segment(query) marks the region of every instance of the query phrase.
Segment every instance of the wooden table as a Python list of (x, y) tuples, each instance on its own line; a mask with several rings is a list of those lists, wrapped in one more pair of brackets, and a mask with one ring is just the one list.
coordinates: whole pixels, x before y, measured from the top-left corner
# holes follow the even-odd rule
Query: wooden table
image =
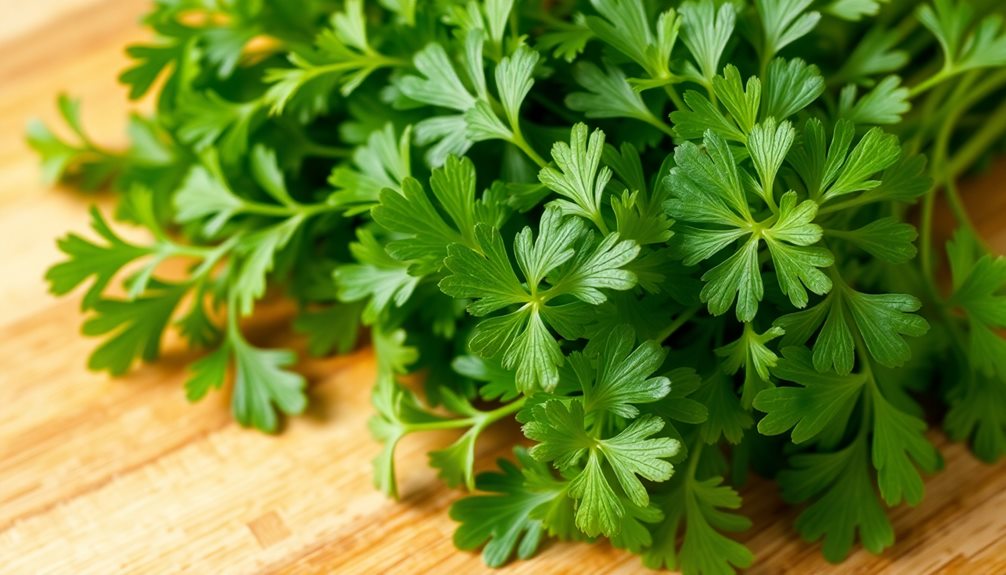
[[(116, 381), (85, 370), (85, 360), (95, 342), (79, 335), (79, 298), (55, 299), (45, 293), (42, 272), (59, 257), (53, 240), (69, 230), (86, 230), (88, 202), (110, 205), (109, 197), (89, 197), (70, 189), (50, 190), (40, 183), (36, 160), (22, 142), (27, 117), (55, 121), (54, 96), (61, 90), (83, 98), (85, 120), (100, 141), (113, 145), (123, 143), (125, 92), (114, 80), (125, 63), (122, 46), (142, 36), (135, 22), (147, 3), (133, 0), (3, 0), (0, 9), (0, 174), (0, 526), (0, 573), (315, 573), (473, 573), (485, 571), (477, 555), (454, 550), (451, 540), (454, 525), (445, 511), (460, 494), (441, 485), (425, 463), (425, 451), (450, 440), (450, 433), (408, 438), (398, 451), (402, 501), (390, 502), (372, 488), (370, 461), (379, 449), (366, 430), (373, 370), (367, 350), (345, 358), (311, 361), (302, 368), (312, 382), (310, 411), (273, 438), (234, 425), (222, 393), (190, 406), (181, 387), (191, 355), (171, 339), (163, 360)], [(1006, 467), (979, 464), (963, 447), (933, 436), (947, 460), (948, 471), (928, 479), (926, 500), (917, 509), (897, 508), (892, 515), (899, 543), (880, 558), (858, 550), (841, 568), (824, 564), (816, 545), (804, 544), (792, 530), (793, 511), (783, 508), (772, 484), (757, 482), (745, 489), (746, 510), (756, 526), (741, 536), (759, 556), (755, 572), (1006, 573)], [(637, 558), (604, 545), (549, 544), (534, 561), (511, 565), (503, 573), (634, 573), (642, 570)], [(969, 197), (979, 197), (978, 224), (998, 250), (1006, 251), (1005, 165), (969, 189)], [(302, 351), (304, 343), (285, 333), (289, 310), (276, 305), (252, 325), (252, 338), (261, 342), (284, 340)], [(487, 468), (512, 440), (513, 429), (501, 429), (480, 443), (479, 468)]]

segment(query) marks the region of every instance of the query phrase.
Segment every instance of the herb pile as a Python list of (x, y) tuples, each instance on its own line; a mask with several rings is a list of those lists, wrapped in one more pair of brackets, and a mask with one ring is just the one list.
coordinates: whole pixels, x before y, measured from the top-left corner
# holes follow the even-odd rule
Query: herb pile
[[(306, 407), (305, 379), (294, 371), (295, 353), (249, 343), (240, 325), (268, 292), (282, 293), (301, 310), (293, 323), (316, 354), (344, 353), (369, 337), (378, 365), (371, 430), (386, 446), (374, 464), (377, 487), (396, 496), (394, 446), (405, 435), (441, 428), (464, 431), (455, 442), (429, 454), (445, 484), (474, 492), (453, 506), (458, 548), (480, 549), (488, 566), (532, 556), (544, 538), (609, 541), (642, 556), (646, 566), (725, 574), (752, 564), (752, 553), (730, 535), (749, 527), (737, 490), (750, 468), (777, 480), (784, 498), (803, 509), (794, 528), (836, 562), (857, 543), (878, 554), (895, 541), (887, 509), (923, 500), (923, 476), (940, 468), (942, 459), (926, 435), (929, 420), (991, 462), (1006, 451), (1006, 259), (987, 253), (963, 209), (954, 181), (1002, 152), (1006, 131), (1006, 37), (1001, 0), (688, 0), (683, 2), (636, 0), (157, 0), (145, 21), (155, 38), (128, 49), (134, 64), (120, 76), (134, 98), (157, 91), (155, 114), (131, 118), (129, 149), (109, 151), (87, 137), (74, 99), (58, 102), (73, 137), (64, 140), (37, 123), (28, 132), (48, 178), (120, 191), (115, 220), (147, 228), (149, 241), (126, 241), (100, 211), (93, 210), (94, 241), (72, 234), (59, 242), (66, 259), (47, 273), (53, 293), (65, 294), (86, 283), (84, 334), (101, 338), (89, 367), (122, 375), (138, 360), (155, 361), (165, 330), (173, 329), (206, 354), (192, 365), (185, 391), (192, 401), (229, 386), (236, 420), (268, 432)], [(526, 436), (496, 471), (474, 475), (473, 460), (480, 434), (497, 421), (516, 418)], [(933, 239), (933, 213), (942, 194), (959, 225), (946, 249)], [(937, 282), (936, 269), (947, 258), (953, 284)], [(422, 391), (402, 384), (402, 375), (422, 373)], [(173, 259), (185, 262), (184, 275), (168, 274)]]

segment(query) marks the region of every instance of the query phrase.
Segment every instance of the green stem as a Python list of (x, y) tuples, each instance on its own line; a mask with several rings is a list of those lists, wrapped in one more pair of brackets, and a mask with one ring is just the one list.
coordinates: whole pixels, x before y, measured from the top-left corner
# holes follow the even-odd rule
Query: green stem
[(916, 134), (910, 140), (908, 146), (911, 154), (919, 153), (926, 142), (928, 135), (928, 129), (934, 125), (932, 120), (938, 113), (940, 106), (944, 101), (949, 85), (941, 85), (927, 95), (923, 103), (919, 108), (918, 117), (922, 120), (918, 123), (922, 126)]
[(656, 341), (661, 342), (666, 340), (691, 319), (702, 309), (702, 306), (695, 306), (682, 312), (657, 336)]
[(960, 225), (972, 232), (975, 237), (980, 239), (976, 229), (965, 207), (958, 190), (955, 179), (949, 179), (946, 183), (945, 191), (947, 200), (952, 212)]
[(714, 106), (718, 106), (718, 101), (716, 93), (711, 79), (705, 79), (702, 83), (706, 89), (711, 102)]
[(957, 190), (956, 180), (1006, 129), (1006, 104), (1002, 105), (983, 126), (957, 153), (952, 160), (947, 158), (951, 138), (960, 116), (988, 94), (1006, 81), (1006, 75), (1001, 72), (989, 77), (972, 90), (972, 86), (978, 75), (974, 71), (961, 81), (950, 97), (950, 102), (959, 102), (943, 121), (935, 139), (933, 155), (933, 176), (937, 183), (924, 199), (922, 211), (920, 238), (920, 263), (927, 283), (932, 284), (931, 292), (936, 293), (934, 271), (933, 220), (936, 196), (941, 189), (946, 192), (947, 201), (959, 225), (971, 231), (975, 237), (979, 237)]
[(231, 237), (223, 243), (208, 250), (204, 256), (196, 256), (203, 257), (203, 261), (194, 271), (190, 280), (194, 284), (203, 281), (224, 255), (231, 251), (238, 243), (242, 237), (240, 233)]
[(670, 126), (661, 121), (654, 115), (651, 114), (646, 117), (642, 118), (645, 122), (659, 130), (663, 133), (669, 137), (674, 138), (674, 133)]
[(227, 335), (225, 345), (229, 342), (243, 342), (244, 339), (238, 324), (239, 306), (236, 300), (236, 290), (228, 288), (227, 293), (227, 304), (226, 308), (227, 322)]
[(249, 202), (247, 201), (242, 204), (240, 211), (244, 213), (273, 217), (287, 218), (299, 216), (305, 217), (310, 217), (324, 212), (336, 210), (340, 208), (327, 203), (303, 204), (296, 203), (289, 206), (285, 205), (265, 204), (257, 202)]
[[(933, 235), (932, 231), (935, 202), (940, 186), (935, 184), (926, 195), (923, 202), (920, 238), (920, 263), (926, 281), (930, 283), (934, 281)], [(963, 109), (958, 107), (946, 117), (939, 128), (934, 145), (933, 156), (933, 171), (938, 172), (944, 170), (949, 142), (957, 116)], [(962, 91), (967, 89), (973, 77), (969, 77), (960, 83), (951, 96), (950, 100), (955, 101), (960, 97)]]
[(404, 426), (404, 430), (408, 433), (420, 431), (429, 431), (455, 429), (471, 427), (474, 423), (472, 418), (462, 418), (460, 419), (453, 419), (421, 423), (412, 423)]
[(591, 221), (595, 224), (602, 235), (607, 236), (610, 232), (610, 230), (605, 222), (601, 213), (600, 208), (591, 215)]
[(938, 186), (934, 186), (925, 197), (923, 201), (922, 211), (920, 225), (920, 261), (921, 269), (925, 279), (925, 283), (932, 283), (934, 278), (933, 267), (932, 244), (932, 228), (936, 191)]
[(499, 420), (520, 410), (526, 402), (526, 398), (522, 398), (491, 411), (478, 413), (469, 417), (422, 423), (413, 423), (403, 426), (406, 432), (443, 430), (473, 427), (485, 428)]
[(352, 157), (353, 150), (349, 149), (323, 145), (312, 142), (307, 142), (304, 149), (305, 153), (310, 156), (329, 158), (343, 159)]
[(511, 143), (517, 147), (522, 151), (535, 163), (541, 168), (545, 168), (548, 164), (529, 144), (524, 137), (519, 127), (520, 126), (513, 126), (513, 138)]
[(949, 73), (945, 67), (936, 73), (932, 75), (925, 80), (909, 89), (909, 97), (913, 99), (923, 94), (943, 82), (949, 79), (953, 74)]
[(676, 110), (682, 110), (686, 108), (684, 102), (678, 93), (674, 85), (672, 84), (665, 84), (664, 87), (665, 92), (674, 104)]
[(948, 179), (956, 179), (975, 163), (981, 155), (985, 153), (992, 144), (1001, 137), (1006, 130), (1006, 102), (1003, 102), (988, 118), (981, 129), (972, 135), (968, 140), (951, 158), (947, 163), (946, 174), (943, 175)]
[(686, 481), (691, 482), (695, 479), (698, 463), (701, 457), (702, 452), (705, 445), (700, 436), (699, 436), (696, 441), (695, 445), (689, 455), (689, 460), (686, 475)]

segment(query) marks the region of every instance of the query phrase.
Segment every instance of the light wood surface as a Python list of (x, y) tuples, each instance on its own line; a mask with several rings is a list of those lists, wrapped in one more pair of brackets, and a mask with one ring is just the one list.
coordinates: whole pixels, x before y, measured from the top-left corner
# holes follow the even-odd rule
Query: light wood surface
[[(127, 102), (114, 77), (124, 64), (123, 45), (143, 35), (134, 23), (147, 4), (137, 0), (0, 0), (0, 165), (0, 574), (226, 573), (477, 573), (485, 571), (477, 555), (454, 550), (451, 538), (455, 526), (446, 509), (461, 493), (443, 487), (425, 463), (425, 450), (452, 440), (449, 433), (407, 438), (398, 451), (402, 501), (389, 501), (372, 488), (370, 462), (379, 449), (366, 430), (373, 370), (367, 350), (345, 358), (308, 361), (302, 369), (312, 383), (310, 413), (292, 420), (282, 434), (271, 438), (233, 424), (224, 395), (218, 393), (193, 406), (186, 402), (182, 389), (185, 367), (194, 356), (169, 339), (163, 360), (116, 381), (85, 370), (86, 357), (96, 342), (79, 335), (79, 298), (55, 299), (46, 294), (42, 274), (58, 257), (54, 239), (69, 230), (86, 230), (88, 202), (110, 205), (110, 198), (42, 186), (36, 160), (23, 143), (23, 128), (29, 116), (54, 121), (54, 96), (62, 90), (83, 98), (85, 121), (102, 143), (122, 144)], [(795, 512), (782, 507), (773, 485), (758, 480), (745, 489), (745, 510), (756, 526), (741, 536), (758, 555), (754, 573), (944, 573), (989, 574), (1006, 572), (1006, 467), (980, 464), (964, 448), (933, 435), (947, 461), (947, 471), (928, 479), (924, 504), (891, 512), (899, 542), (880, 558), (858, 551), (840, 568), (823, 563), (817, 546), (802, 542), (791, 528)], [(637, 558), (604, 545), (548, 544), (535, 560), (511, 565), (503, 573), (635, 573), (643, 570)], [(967, 188), (979, 226), (997, 250), (1006, 250), (1006, 165)], [(274, 304), (249, 326), (254, 342), (304, 346), (288, 332), (289, 308)], [(494, 430), (479, 446), (479, 468), (487, 468), (514, 440), (515, 428)]]

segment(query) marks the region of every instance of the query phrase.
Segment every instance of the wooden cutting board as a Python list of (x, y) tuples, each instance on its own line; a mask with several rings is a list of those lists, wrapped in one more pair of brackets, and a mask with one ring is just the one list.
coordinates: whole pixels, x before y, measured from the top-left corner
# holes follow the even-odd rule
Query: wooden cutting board
[[(30, 116), (55, 121), (54, 98), (62, 90), (84, 99), (84, 120), (101, 143), (122, 145), (127, 101), (114, 76), (124, 66), (123, 45), (143, 36), (135, 23), (147, 3), (131, 0), (1, 0), (0, 5), (0, 298), (0, 574), (224, 573), (477, 573), (485, 570), (476, 554), (455, 551), (447, 508), (460, 494), (439, 484), (425, 462), (425, 451), (452, 439), (447, 433), (408, 438), (398, 451), (402, 501), (389, 501), (372, 488), (370, 462), (379, 449), (366, 430), (373, 370), (367, 350), (345, 358), (309, 361), (302, 369), (311, 382), (311, 409), (274, 438), (242, 429), (232, 422), (224, 395), (218, 393), (196, 405), (187, 404), (181, 387), (191, 355), (174, 340), (168, 340), (163, 361), (116, 380), (86, 371), (84, 363), (95, 342), (79, 336), (79, 298), (55, 299), (45, 293), (43, 271), (58, 258), (54, 239), (69, 230), (86, 230), (88, 203), (110, 204), (110, 198), (42, 186), (36, 160), (23, 143), (23, 127)], [(1006, 561), (1006, 465), (982, 465), (963, 448), (933, 434), (949, 469), (927, 480), (927, 499), (917, 509), (899, 508), (891, 512), (899, 542), (880, 558), (858, 550), (840, 568), (827, 565), (816, 546), (802, 542), (791, 528), (795, 513), (783, 507), (772, 484), (757, 481), (744, 490), (745, 509), (756, 525), (740, 537), (757, 553), (756, 573), (1005, 573)], [(548, 544), (535, 560), (511, 565), (503, 573), (635, 573), (643, 570), (637, 558), (606, 545)], [(967, 187), (979, 227), (998, 250), (1006, 252), (1006, 165)], [(250, 328), (252, 340), (303, 348), (303, 342), (288, 334), (289, 308), (269, 305)], [(516, 430), (499, 428), (480, 443), (479, 467), (484, 469), (507, 450)]]

